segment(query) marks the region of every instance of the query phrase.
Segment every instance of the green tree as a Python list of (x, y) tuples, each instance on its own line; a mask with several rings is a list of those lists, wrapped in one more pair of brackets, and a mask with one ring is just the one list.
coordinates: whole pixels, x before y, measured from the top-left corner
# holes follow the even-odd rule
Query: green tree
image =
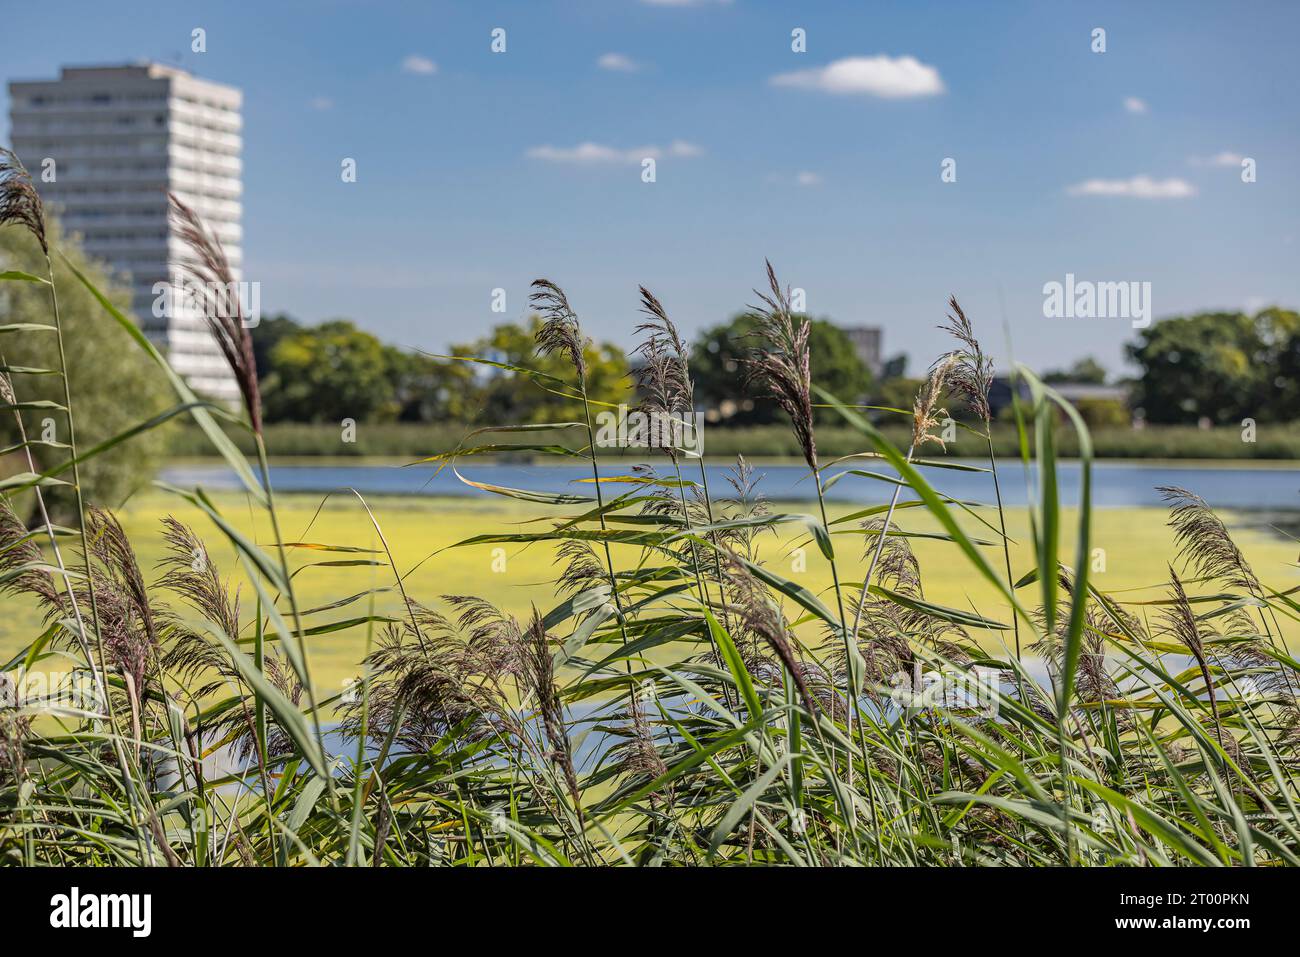
[(475, 407), (473, 367), (467, 363), (443, 360), (425, 354), (405, 352), (394, 347), (386, 347), (386, 353), (398, 408), (397, 419), (409, 422), (464, 421)]
[[(779, 411), (773, 402), (750, 392), (746, 387), (743, 361), (756, 345), (751, 336), (753, 320), (742, 313), (725, 324), (705, 329), (697, 338), (692, 348), (691, 373), (695, 383), (697, 401), (722, 412), (725, 419), (732, 424), (759, 424), (778, 421)], [(856, 402), (868, 395), (872, 387), (872, 374), (859, 358), (849, 337), (828, 319), (812, 319), (810, 334), (810, 364), (812, 381), (845, 402)], [(833, 410), (817, 409), (818, 420), (837, 422), (837, 415)]]
[[(79, 447), (84, 451), (175, 405), (176, 399), (149, 358), (82, 285), (55, 249), (68, 258), (116, 307), (129, 314), (129, 292), (115, 283), (49, 220), (47, 224)], [(113, 508), (151, 481), (166, 449), (165, 431), (156, 429), (144, 432), (104, 454), (87, 459), (79, 468), (86, 501)], [(48, 288), (24, 282), (0, 282), (0, 321), (6, 324), (53, 322)], [(55, 370), (59, 368), (57, 339), (50, 332), (24, 332), (0, 335), (0, 353), (8, 366)], [(0, 271), (17, 270), (40, 276), (46, 275), (44, 256), (32, 236), (22, 229), (0, 229)], [(63, 385), (59, 375), (13, 374), (13, 388), (20, 403), (36, 400), (64, 404)], [(65, 413), (49, 409), (24, 410), (22, 419), (29, 439), (66, 443), (69, 437)], [(31, 449), (38, 471), (63, 462), (69, 453), (61, 447), (37, 444)], [(62, 487), (53, 487), (46, 500), (62, 521), (75, 512), (72, 496)], [(0, 414), (0, 448), (10, 448), (18, 442), (17, 426), (10, 409)], [(20, 452), (9, 453), (6, 471), (25, 471), (27, 466)]]
[(269, 376), (271, 369), (271, 353), (281, 340), (302, 330), (303, 326), (286, 313), (282, 312), (274, 315), (263, 317), (259, 323), (250, 329), (255, 363), (257, 369), (259, 380), (265, 380)]
[(1105, 384), (1107, 373), (1104, 367), (1094, 358), (1090, 356), (1076, 360), (1069, 369), (1061, 370), (1050, 370), (1043, 373), (1042, 380), (1047, 383), (1055, 383), (1066, 382), (1099, 385)]
[(1255, 315), (1255, 324), (1264, 343), (1264, 360), (1271, 376), (1264, 384), (1263, 402), (1276, 410), (1275, 417), (1280, 420), (1300, 420), (1300, 312), (1271, 307)]
[(1140, 331), (1138, 342), (1127, 346), (1128, 355), (1141, 369), (1133, 402), (1152, 423), (1195, 422), (1203, 416), (1218, 424), (1235, 423), (1248, 416), (1259, 421), (1285, 421), (1300, 417), (1300, 402), (1294, 374), (1298, 366), (1300, 316), (1290, 311), (1269, 308), (1252, 317), (1239, 313), (1210, 313), (1167, 319)]
[(359, 329), (350, 320), (331, 320), (317, 326), (303, 328), (282, 338), (269, 353), (270, 371), (265, 381), (264, 402), (267, 421), (338, 422), (344, 419), (379, 421), (393, 418), (398, 410), (387, 349), (376, 337)]
[[(540, 318), (532, 316), (526, 327), (511, 323), (497, 326), (485, 337), (468, 344), (452, 346), (451, 354), (458, 356), (480, 356), (500, 363), (532, 369), (556, 377), (568, 385), (564, 387), (540, 383), (525, 374), (450, 361), (473, 371), (472, 408), (466, 408), (467, 417), (481, 423), (518, 424), (581, 420), (583, 409), (581, 402), (566, 397), (575, 393), (573, 367), (561, 355), (540, 356), (536, 354), (535, 336), (541, 325)], [(588, 395), (595, 402), (612, 406), (633, 401), (628, 361), (622, 349), (612, 344), (587, 341), (584, 351), (587, 368)]]

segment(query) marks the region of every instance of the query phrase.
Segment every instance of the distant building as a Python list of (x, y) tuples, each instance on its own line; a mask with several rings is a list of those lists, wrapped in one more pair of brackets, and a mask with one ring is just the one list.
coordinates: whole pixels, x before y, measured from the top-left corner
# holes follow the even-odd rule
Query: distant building
[(855, 351), (859, 358), (871, 372), (873, 376), (879, 377), (882, 367), (882, 331), (880, 327), (868, 326), (854, 326), (850, 327), (840, 327), (853, 344)]
[(231, 401), (239, 396), (235, 381), (198, 308), (181, 304), (162, 317), (154, 316), (155, 284), (173, 281), (173, 264), (184, 258), (185, 249), (169, 224), (167, 194), (169, 190), (194, 209), (221, 241), (238, 281), (241, 263), (241, 92), (233, 87), (198, 79), (178, 68), (148, 63), (122, 66), (64, 67), (58, 80), (10, 82), (12, 146), (30, 171), (41, 195), (69, 232), (80, 233), (86, 253), (131, 278), (133, 312), (150, 339), (168, 354), (171, 364), (199, 394)]
[[(1129, 386), (1071, 382), (1056, 382), (1049, 384), (1062, 398), (1076, 406), (1082, 401), (1111, 401), (1127, 407), (1130, 396)], [(1004, 409), (1012, 404), (1013, 387), (1011, 377), (1004, 375), (994, 375), (989, 394), (990, 409), (995, 417)], [(1018, 397), (1023, 403), (1031, 403), (1032, 397), (1028, 384), (1022, 380), (1019, 384)]]

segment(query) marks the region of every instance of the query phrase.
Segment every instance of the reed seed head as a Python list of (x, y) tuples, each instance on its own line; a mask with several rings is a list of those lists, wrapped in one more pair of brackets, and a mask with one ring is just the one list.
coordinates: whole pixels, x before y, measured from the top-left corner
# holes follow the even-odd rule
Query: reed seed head
[(535, 291), (530, 296), (530, 303), (542, 315), (543, 323), (536, 336), (537, 352), (542, 355), (558, 353), (568, 358), (577, 372), (580, 383), (585, 383), (587, 370), (584, 355), (585, 342), (578, 319), (571, 307), (563, 290), (548, 279), (542, 278), (531, 283)]
[(919, 392), (914, 403), (912, 446), (918, 450), (926, 441), (933, 441), (946, 449), (943, 439), (934, 430), (942, 419), (948, 416), (946, 409), (937, 407), (948, 385), (948, 378), (957, 361), (951, 354), (941, 358), (932, 369), (925, 383)]
[(791, 310), (789, 293), (779, 283), (771, 263), (766, 261), (769, 292), (755, 291), (761, 305), (751, 306), (750, 314), (757, 324), (756, 334), (763, 345), (745, 363), (747, 379), (777, 403), (788, 416), (806, 462), (813, 471), (818, 468), (812, 408), (809, 340), (811, 328), (806, 317), (796, 320)]
[(17, 225), (28, 230), (37, 240), (46, 256), (49, 251), (47, 241), (43, 204), (28, 172), (14, 152), (0, 148), (0, 226)]
[(1233, 541), (1225, 525), (1204, 499), (1189, 490), (1175, 486), (1157, 486), (1170, 510), (1169, 526), (1174, 530), (1180, 560), (1199, 577), (1215, 579), (1257, 595), (1261, 590), (1258, 579), (1243, 555)]
[(947, 316), (947, 322), (938, 328), (947, 332), (961, 344), (961, 348), (940, 359), (951, 358), (953, 362), (949, 375), (950, 384), (966, 401), (972, 412), (988, 425), (991, 417), (989, 398), (993, 377), (993, 364), (991, 358), (985, 355), (973, 332), (972, 326), (954, 295), (949, 300), (950, 311)]
[(255, 434), (262, 434), (262, 419), (260, 393), (250, 331), (245, 321), (232, 270), (220, 241), (206, 226), (196, 212), (174, 194), (168, 192), (171, 217), (189, 254), (175, 265), (202, 289), (204, 314), (207, 324), (235, 377)]

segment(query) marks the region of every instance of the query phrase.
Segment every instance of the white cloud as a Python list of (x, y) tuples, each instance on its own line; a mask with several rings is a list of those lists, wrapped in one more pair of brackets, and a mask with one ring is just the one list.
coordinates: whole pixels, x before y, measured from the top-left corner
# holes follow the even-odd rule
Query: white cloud
[(1130, 113), (1135, 114), (1145, 114), (1149, 112), (1148, 104), (1143, 100), (1137, 97), (1129, 96), (1124, 99), (1123, 104), (1125, 110)]
[(774, 185), (785, 186), (814, 187), (821, 186), (824, 182), (822, 175), (813, 171), (800, 171), (792, 175), (785, 173), (770, 172), (764, 178), (764, 182)]
[(945, 86), (937, 69), (909, 55), (893, 58), (883, 54), (870, 57), (849, 57), (834, 61), (826, 66), (776, 75), (769, 80), (773, 86), (819, 91), (839, 95), (867, 95), (889, 99), (907, 98), (937, 95), (945, 92)]
[(703, 151), (698, 145), (676, 139), (665, 148), (653, 145), (638, 148), (622, 149), (589, 141), (582, 142), (572, 147), (561, 147), (545, 145), (530, 148), (525, 152), (528, 157), (549, 162), (579, 165), (591, 165), (638, 164), (647, 158), (689, 158), (701, 155)]
[(624, 54), (611, 52), (601, 55), (597, 60), (598, 67), (607, 71), (633, 73), (642, 70), (642, 65)]
[(1243, 154), (1230, 151), (1223, 151), (1214, 155), (1202, 157), (1195, 156), (1189, 158), (1189, 163), (1196, 166), (1239, 167), (1245, 158)]
[(311, 109), (318, 111), (327, 111), (332, 109), (334, 104), (331, 98), (321, 96), (313, 98), (309, 103)]
[(682, 158), (690, 158), (699, 156), (703, 154), (703, 149), (696, 145), (685, 141), (678, 140), (674, 140), (670, 145), (668, 149), (668, 155), (673, 157)]
[(437, 65), (432, 59), (413, 54), (405, 57), (401, 63), (402, 72), (420, 75), (429, 75), (437, 72)]
[(1071, 195), (1100, 196), (1118, 196), (1145, 199), (1176, 199), (1185, 198), (1195, 195), (1196, 189), (1185, 180), (1178, 178), (1155, 180), (1146, 175), (1138, 175), (1126, 180), (1091, 179), (1068, 187), (1067, 192)]

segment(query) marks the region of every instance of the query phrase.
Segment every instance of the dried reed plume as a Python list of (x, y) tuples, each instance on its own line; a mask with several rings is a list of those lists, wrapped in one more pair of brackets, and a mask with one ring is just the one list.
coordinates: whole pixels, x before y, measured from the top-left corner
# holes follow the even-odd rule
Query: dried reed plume
[(160, 649), (158, 624), (146, 583), (133, 548), (121, 525), (110, 511), (92, 506), (87, 513), (86, 528), (90, 551), (86, 565), (87, 581), (81, 588), (88, 603), (91, 584), (95, 590), (101, 636), (110, 664), (134, 683), (128, 690), (134, 706), (144, 699), (144, 685), (150, 670), (157, 662)]
[(635, 332), (647, 336), (634, 352), (642, 356), (644, 362), (637, 371), (638, 380), (645, 397), (644, 405), (651, 411), (669, 414), (686, 414), (694, 408), (693, 386), (689, 374), (689, 350), (676, 327), (657, 298), (646, 287), (640, 286), (641, 308), (647, 319), (636, 326)]
[(564, 563), (563, 570), (556, 581), (558, 593), (571, 596), (608, 584), (607, 574), (598, 557), (588, 541), (577, 539), (567, 539), (561, 543), (557, 550), (557, 558)]
[[(1074, 696), (1078, 701), (1086, 703), (1100, 703), (1120, 697), (1118, 685), (1106, 667), (1105, 622), (1095, 611), (1091, 604), (1085, 604), (1084, 624), (1080, 637), (1080, 648), (1076, 666)], [(1057, 615), (1051, 632), (1047, 632), (1046, 613), (1041, 607), (1033, 615), (1043, 637), (1030, 646), (1035, 653), (1046, 659), (1052, 672), (1058, 676), (1064, 672), (1070, 615), (1068, 609)], [(1036, 699), (1044, 690), (1039, 686), (1027, 690)], [(1068, 576), (1061, 574), (1060, 579), (1062, 586), (1068, 589)], [(1123, 723), (1124, 711), (1117, 711), (1115, 717)]]
[(735, 498), (726, 500), (736, 505), (743, 515), (764, 515), (770, 513), (766, 498), (759, 488), (762, 476), (756, 474), (753, 466), (744, 458), (743, 454), (737, 454), (735, 465), (729, 468), (726, 475), (726, 480), (736, 493)]
[(1157, 486), (1170, 510), (1169, 525), (1174, 531), (1180, 558), (1186, 568), (1192, 568), (1198, 577), (1219, 580), (1232, 587), (1244, 589), (1254, 595), (1262, 594), (1259, 580), (1231, 538), (1225, 525), (1204, 500), (1193, 492), (1177, 486)]
[(806, 462), (813, 471), (818, 469), (812, 410), (809, 338), (811, 326), (806, 318), (795, 319), (790, 307), (788, 291), (783, 291), (770, 262), (765, 260), (770, 290), (767, 294), (754, 290), (763, 305), (750, 307), (750, 315), (757, 322), (756, 334), (765, 346), (744, 360), (748, 380), (776, 402), (789, 417)]
[[(883, 546), (877, 547), (881, 554), (877, 564), (881, 584), (889, 583), (892, 590), (917, 597), (923, 597), (920, 565), (900, 526), (894, 526), (895, 535), (888, 535), (889, 530), (881, 519), (867, 518), (859, 524), (863, 529), (884, 537)], [(871, 535), (864, 544), (864, 560), (871, 549)]]
[[(254, 707), (249, 707), (253, 697), (242, 690), (247, 687), (228, 655), (223, 663), (215, 663), (220, 677), (190, 691), (191, 700), (199, 701), (203, 695), (214, 693), (227, 685), (241, 689), (236, 706), (225, 711), (205, 726), (205, 730), (228, 743), (234, 755), (241, 763), (255, 757), (261, 765)], [(263, 675), (271, 685), (296, 707), (302, 704), (304, 689), (292, 665), (273, 649), (266, 649), (262, 664)], [(295, 747), (292, 738), (272, 712), (267, 714), (266, 752), (269, 759), (292, 753)]]
[[(22, 714), (6, 706), (0, 710), (0, 786), (12, 784), (21, 786), (26, 778), (27, 764), (27, 741), (35, 716)], [(15, 702), (19, 700), (18, 689), (8, 675), (0, 672), (0, 700)]]
[[(877, 687), (894, 674), (911, 668), (914, 657), (907, 636), (917, 614), (891, 600), (874, 596), (865, 588), (855, 623), (858, 648), (864, 663), (865, 689), (872, 698), (878, 700)], [(879, 537), (874, 540), (868, 534), (864, 546), (864, 557), (877, 551), (876, 567), (880, 584), (907, 596), (922, 597), (919, 565), (905, 537), (889, 536), (883, 519), (866, 519), (860, 527)], [(848, 659), (842, 652), (836, 665), (847, 677)]]
[(555, 681), (553, 652), (543, 619), (534, 606), (526, 637), (527, 641), (524, 653), (528, 684), (537, 700), (543, 728), (551, 749), (545, 756), (561, 770), (573, 801), (574, 809), (581, 819), (582, 811), (580, 793), (560, 697)]
[[(753, 467), (742, 455), (738, 454), (736, 464), (728, 469), (725, 476), (735, 495), (721, 500), (729, 520), (759, 519), (772, 513), (767, 500), (759, 488), (762, 475), (756, 475)], [(775, 528), (768, 523), (721, 530), (715, 533), (715, 541), (741, 553), (752, 562), (755, 558), (754, 541), (757, 535), (767, 532), (775, 534)]]
[(1216, 701), (1216, 691), (1206, 658), (1202, 632), (1203, 624), (1198, 621), (1179, 578), (1171, 564), (1169, 571), (1173, 592), (1173, 602), (1163, 616), (1168, 629), (1189, 651), (1197, 663), (1206, 687), (1219, 743), (1223, 746), (1224, 738)]
[(175, 592), (210, 621), (219, 626), (232, 639), (238, 636), (240, 626), (238, 593), (231, 595), (227, 590), (216, 565), (211, 559), (206, 546), (193, 530), (170, 515), (163, 518), (164, 540), (169, 552), (158, 564), (165, 571), (159, 581), (160, 586)]
[[(974, 335), (973, 328), (955, 296), (950, 296), (946, 324), (939, 327), (959, 342), (962, 347), (948, 354), (955, 362), (949, 374), (950, 384), (964, 400), (969, 408), (984, 424), (984, 432), (988, 450), (989, 465), (995, 493), (1002, 541), (1002, 547), (1008, 587), (1013, 587), (1010, 552), (996, 456), (992, 445), (990, 396), (994, 368), (992, 360), (984, 354), (979, 342)], [(1020, 660), (1020, 618), (1013, 614), (1012, 619), (1017, 660)]]
[[(941, 415), (946, 417), (946, 410), (936, 409), (937, 402), (944, 392), (948, 374), (957, 360), (950, 354), (941, 358), (931, 370), (928, 379), (919, 392), (914, 403), (912, 439), (906, 457), (908, 463), (926, 440), (933, 440), (944, 446), (943, 439), (932, 431), (937, 424)], [(903, 485), (897, 485), (893, 491), (888, 509), (880, 526), (877, 547), (864, 576), (860, 595), (857, 604), (852, 631), (845, 638), (847, 643), (850, 635), (856, 636), (867, 600), (873, 576), (884, 550), (891, 521), (901, 493)]]
[[(172, 592), (233, 640), (237, 640), (240, 629), (238, 594), (231, 596), (205, 546), (192, 529), (168, 515), (163, 521), (164, 540), (169, 553), (158, 563), (162, 572), (157, 585)], [(192, 697), (197, 700), (213, 694), (225, 683), (241, 684), (242, 680), (226, 649), (192, 626), (173, 610), (161, 610), (158, 617), (161, 625), (169, 637), (163, 663), (169, 673), (188, 680), (206, 675), (207, 681), (193, 690)]]
[(947, 323), (939, 327), (961, 343), (962, 347), (940, 358), (953, 360), (948, 379), (950, 384), (965, 400), (970, 410), (988, 426), (991, 417), (989, 394), (993, 379), (993, 361), (984, 354), (971, 325), (955, 296), (949, 298), (950, 312), (947, 316)]
[(562, 289), (547, 279), (541, 278), (531, 284), (536, 291), (530, 295), (530, 302), (543, 318), (543, 323), (536, 336), (537, 352), (543, 356), (559, 352), (573, 363), (581, 384), (586, 382), (586, 365), (584, 355), (585, 343), (578, 320)]
[(817, 715), (819, 708), (806, 680), (804, 663), (798, 658), (790, 641), (789, 629), (781, 612), (767, 598), (764, 590), (746, 566), (733, 555), (729, 553), (726, 572), (732, 584), (732, 593), (735, 597), (736, 613), (743, 627), (764, 642), (780, 661), (792, 678), (810, 715)]
[[(508, 678), (513, 679), (525, 675), (527, 668), (527, 657), (523, 633), (517, 620), (486, 600), (472, 596), (456, 595), (444, 595), (443, 599), (459, 612), (457, 622), (464, 639), (461, 655), (464, 667), (469, 672), (483, 676), (486, 681), (495, 686)], [(439, 616), (422, 608), (422, 612), (435, 627)]]
[(946, 409), (938, 408), (938, 403), (945, 393), (951, 373), (958, 362), (953, 353), (940, 358), (933, 367), (926, 382), (919, 391), (914, 402), (912, 444), (913, 448), (919, 450), (926, 441), (934, 441), (946, 450), (946, 445), (940, 435), (933, 431), (942, 419), (948, 416)]
[(499, 686), (500, 675), (491, 668), (507, 656), (503, 651), (486, 649), (482, 645), (493, 640), (522, 642), (520, 631), (491, 606), (464, 600), (461, 618), (475, 624), (480, 647), (474, 652), (452, 620), (415, 602), (410, 603), (411, 618), (383, 630), (372, 653), (362, 663), (370, 676), (367, 696), (359, 694), (345, 705), (343, 727), (348, 736), (359, 736), (364, 726), (369, 737), (381, 742), (396, 723), (395, 738), (414, 753), (426, 752), (453, 731), (477, 741), (503, 728), (517, 734), (517, 719)]
[(169, 191), (170, 213), (190, 254), (176, 265), (190, 276), (202, 290), (204, 316), (211, 332), (233, 372), (242, 395), (254, 432), (262, 434), (262, 422), (260, 393), (250, 331), (245, 322), (237, 285), (221, 242), (206, 226), (195, 211)]
[[(629, 696), (627, 716), (630, 733), (628, 738), (610, 749), (610, 756), (617, 759), (620, 772), (632, 776), (644, 776), (652, 781), (667, 773), (668, 767), (661, 756), (655, 739), (653, 726), (646, 715), (644, 698), (653, 692), (653, 685), (649, 684), (650, 692), (643, 690), (647, 682), (643, 682), (643, 688), (634, 689)], [(650, 793), (652, 802), (662, 796), (671, 804), (674, 788), (671, 783)]]
[(64, 613), (64, 599), (56, 586), (54, 578), (45, 568), (45, 559), (33, 536), (11, 507), (7, 498), (0, 497), (0, 594), (27, 594), (35, 597), (44, 608), (47, 621)]
[[(911, 669), (917, 657), (911, 645), (912, 639), (933, 650), (954, 664), (966, 665), (974, 658), (968, 647), (970, 635), (960, 626), (889, 599), (871, 594), (869, 589), (863, 592), (861, 610), (857, 623), (858, 648), (864, 662), (864, 679), (881, 683), (898, 672)], [(925, 598), (920, 565), (902, 529), (895, 525), (893, 535), (882, 518), (868, 518), (860, 526), (871, 533), (864, 547), (864, 558), (872, 553), (874, 579), (880, 586), (905, 597), (920, 600)], [(847, 659), (842, 655), (837, 663), (847, 676)]]
[(28, 172), (16, 155), (7, 149), (0, 148), (0, 226), (17, 225), (28, 230), (36, 238), (44, 254), (48, 256), (48, 251), (43, 205)]

